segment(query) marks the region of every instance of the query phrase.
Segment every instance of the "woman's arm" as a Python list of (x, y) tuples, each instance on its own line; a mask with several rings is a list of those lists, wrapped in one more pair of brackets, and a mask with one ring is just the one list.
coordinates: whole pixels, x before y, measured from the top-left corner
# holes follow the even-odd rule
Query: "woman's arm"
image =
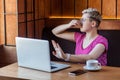
[(105, 46), (102, 44), (97, 44), (93, 50), (88, 54), (84, 55), (71, 55), (69, 60), (72, 62), (85, 62), (86, 60), (93, 59), (97, 59), (105, 50)]
[[(61, 47), (60, 47), (58, 43), (56, 43), (53, 39), (52, 41), (53, 46), (55, 50), (54, 52), (53, 50), (53, 55), (54, 55), (59, 58), (66, 60), (66, 59), (70, 61), (73, 62), (79, 62), (83, 63), (90, 59), (97, 59), (105, 50), (105, 46), (102, 44), (97, 44), (93, 50), (88, 54), (84, 55), (73, 55), (75, 54), (71, 55), (65, 54)], [(70, 59), (68, 59), (68, 58), (69, 58)]]
[(61, 25), (54, 28), (52, 31), (53, 34), (58, 37), (61, 38), (72, 41), (74, 41), (74, 32), (68, 32), (67, 30), (74, 27), (79, 26), (81, 25), (78, 23), (78, 20), (72, 20), (70, 23)]

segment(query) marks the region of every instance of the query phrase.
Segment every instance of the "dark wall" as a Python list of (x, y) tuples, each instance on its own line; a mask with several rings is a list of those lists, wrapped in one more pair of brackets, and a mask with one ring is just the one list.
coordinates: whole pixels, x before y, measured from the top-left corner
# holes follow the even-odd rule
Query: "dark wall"
[[(119, 43), (120, 39), (120, 30), (101, 30), (97, 31), (102, 35), (108, 39), (109, 45), (107, 46), (109, 46), (107, 55), (108, 61), (108, 66), (120, 66), (120, 46), (119, 48), (120, 42)], [(70, 53), (74, 54), (75, 47), (75, 43), (73, 42), (68, 41), (63, 39), (58, 38), (53, 35), (51, 31), (53, 29), (51, 28), (44, 28), (43, 31), (42, 39), (45, 39), (50, 41), (50, 45), (51, 57), (52, 60), (59, 60), (57, 58), (52, 55), (52, 50), (54, 50), (52, 45), (51, 42), (52, 39), (58, 42), (64, 51)], [(79, 29), (71, 29), (73, 30), (69, 30), (72, 31), (79, 31)]]
[(99, 33), (107, 38), (109, 43), (108, 46), (108, 52), (107, 56), (108, 60), (108, 65), (111, 66), (120, 66), (120, 30), (100, 30)]
[(16, 47), (8, 46), (0, 45), (0, 67), (2, 67), (8, 65), (12, 63), (17, 62), (16, 51)]

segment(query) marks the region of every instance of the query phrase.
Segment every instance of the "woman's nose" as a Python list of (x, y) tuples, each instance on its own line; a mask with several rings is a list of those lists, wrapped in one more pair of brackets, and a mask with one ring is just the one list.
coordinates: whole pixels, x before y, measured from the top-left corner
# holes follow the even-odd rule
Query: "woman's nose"
[(83, 26), (83, 21), (81, 19), (79, 22), (80, 26)]

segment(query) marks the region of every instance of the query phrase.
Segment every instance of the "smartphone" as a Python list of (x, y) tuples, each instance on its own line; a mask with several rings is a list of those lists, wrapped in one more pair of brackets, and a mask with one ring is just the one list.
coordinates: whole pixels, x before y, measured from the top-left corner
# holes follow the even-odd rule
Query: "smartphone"
[(70, 75), (76, 76), (79, 75), (86, 73), (86, 72), (87, 71), (83, 70), (77, 69), (79, 70), (75, 70), (68, 73)]

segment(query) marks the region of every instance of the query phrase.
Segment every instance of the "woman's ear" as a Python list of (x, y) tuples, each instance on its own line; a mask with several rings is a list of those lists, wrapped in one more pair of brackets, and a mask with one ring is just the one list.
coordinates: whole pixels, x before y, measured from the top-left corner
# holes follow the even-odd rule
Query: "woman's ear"
[(92, 27), (96, 27), (97, 24), (96, 21), (92, 21)]

